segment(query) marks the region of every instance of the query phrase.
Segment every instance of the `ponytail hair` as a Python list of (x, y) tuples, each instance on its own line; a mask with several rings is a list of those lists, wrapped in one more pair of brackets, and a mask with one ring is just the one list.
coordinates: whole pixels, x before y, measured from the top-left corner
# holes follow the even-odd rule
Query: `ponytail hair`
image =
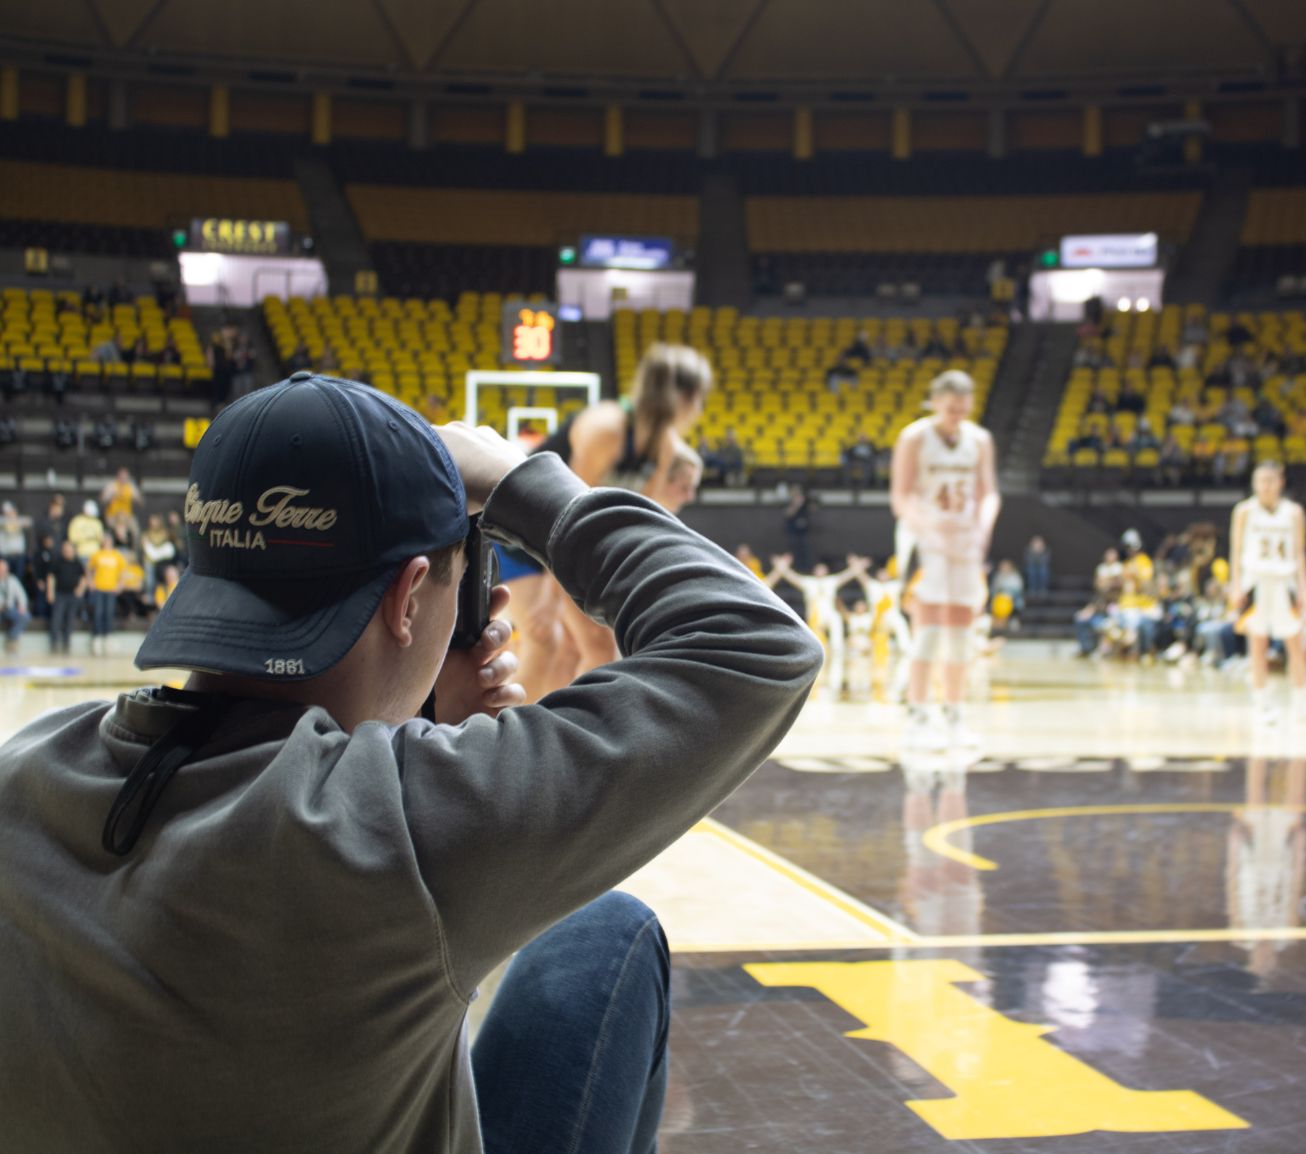
[(642, 454), (654, 454), (666, 431), (673, 426), (680, 399), (692, 399), (707, 391), (712, 385), (712, 370), (706, 358), (696, 350), (687, 346), (658, 342), (650, 346), (637, 368), (630, 398), (636, 422), (642, 421), (649, 431), (647, 444), (640, 447)]

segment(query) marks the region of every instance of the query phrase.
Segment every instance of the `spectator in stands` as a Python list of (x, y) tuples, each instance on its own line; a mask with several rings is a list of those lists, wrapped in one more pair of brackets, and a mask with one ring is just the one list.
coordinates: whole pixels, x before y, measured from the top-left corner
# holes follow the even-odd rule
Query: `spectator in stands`
[(109, 636), (112, 632), (117, 598), (123, 591), (127, 560), (118, 548), (112, 535), (107, 533), (102, 536), (99, 547), (87, 561), (87, 577), (89, 582), (92, 613), (92, 635), (91, 650), (93, 655), (106, 656)]
[(12, 445), (18, 441), (18, 428), (16, 419), (8, 415), (0, 416), (0, 447)]
[(1219, 668), (1234, 654), (1238, 641), (1234, 611), (1230, 609), (1226, 586), (1213, 578), (1207, 581), (1202, 597), (1197, 600), (1194, 607), (1194, 630), (1192, 647), (1204, 663)]
[(1183, 343), (1181, 347), (1176, 359), (1177, 368), (1181, 371), (1195, 370), (1199, 368), (1205, 359), (1205, 348), (1204, 343)]
[(765, 573), (761, 562), (749, 545), (745, 543), (738, 546), (735, 552), (736, 559), (760, 580), (765, 580)]
[(25, 516), (21, 516), (12, 501), (4, 501), (0, 506), (0, 558), (6, 562), (9, 572), (20, 581), (26, 580), (29, 548), (28, 533), (31, 527), (31, 519)]
[(55, 493), (50, 497), (45, 515), (36, 524), (37, 537), (51, 536), (57, 544), (66, 538), (68, 522), (65, 499), (61, 493)]
[(1124, 569), (1118, 550), (1109, 547), (1104, 553), (1102, 560), (1095, 569), (1094, 578), (1094, 591), (1104, 598), (1111, 599), (1118, 595), (1124, 579)]
[(155, 587), (153, 593), (153, 603), (156, 609), (161, 609), (175, 590), (179, 582), (180, 572), (176, 565), (168, 565), (163, 568), (162, 579)]
[(1241, 350), (1242, 346), (1254, 342), (1256, 336), (1242, 320), (1235, 318), (1225, 333), (1225, 340), (1232, 349)]
[(1036, 535), (1029, 541), (1024, 554), (1024, 569), (1026, 593), (1031, 601), (1040, 601), (1046, 599), (1050, 591), (1052, 572), (1051, 552), (1044, 538), (1040, 535)]
[(1126, 446), (1130, 452), (1136, 453), (1145, 450), (1160, 450), (1161, 444), (1154, 431), (1149, 418), (1141, 416), (1133, 434)]
[(727, 428), (720, 444), (715, 451), (722, 479), (727, 486), (736, 487), (743, 484), (745, 477), (745, 460), (743, 450), (733, 428)]
[(1134, 651), (1142, 660), (1149, 661), (1154, 658), (1162, 614), (1154, 580), (1143, 580), (1127, 574), (1112, 612), (1108, 635), (1114, 643), (1122, 649)]
[(139, 516), (143, 508), (144, 500), (139, 487), (126, 467), (120, 467), (117, 471), (115, 478), (106, 484), (100, 494), (100, 503), (106, 520), (111, 526), (120, 521), (125, 521), (132, 541), (136, 540), (140, 534)]
[(1078, 656), (1085, 658), (1100, 653), (1101, 635), (1109, 620), (1108, 612), (1109, 606), (1105, 598), (1100, 595), (1096, 595), (1074, 615), (1073, 623), (1077, 642), (1079, 649)]
[(32, 595), (32, 616), (39, 619), (48, 618), (50, 611), (50, 601), (47, 595), (47, 580), (59, 555), (59, 547), (52, 535), (46, 534), (40, 537), (32, 556), (30, 568)]
[(1211, 477), (1218, 486), (1244, 477), (1250, 466), (1250, 453), (1247, 441), (1237, 438), (1221, 443), (1211, 461)]
[(178, 567), (184, 571), (188, 567), (189, 559), (187, 548), (187, 536), (180, 512), (174, 509), (168, 512), (166, 520), (169, 533), (173, 543)]
[(87, 284), (82, 293), (83, 312), (87, 319), (97, 319), (105, 303), (105, 294), (99, 285)]
[(110, 307), (131, 303), (132, 299), (130, 291), (125, 283), (120, 279), (114, 282), (109, 291), (107, 299)]
[(811, 572), (813, 567), (810, 542), (811, 514), (810, 500), (801, 485), (792, 486), (784, 520), (785, 532), (789, 554), (793, 556), (793, 565), (799, 572)]
[(1072, 455), (1083, 450), (1090, 450), (1101, 453), (1104, 447), (1104, 442), (1096, 426), (1087, 420), (1082, 420), (1080, 426), (1079, 435), (1068, 443), (1068, 451)]
[(1193, 426), (1196, 422), (1196, 414), (1193, 408), (1185, 398), (1181, 397), (1173, 403), (1168, 416), (1168, 423), (1169, 427), (1182, 426)]
[(936, 332), (932, 330), (921, 351), (921, 359), (936, 359), (945, 358), (950, 355), (948, 347)]
[(1281, 411), (1267, 396), (1263, 395), (1258, 398), (1257, 403), (1251, 414), (1252, 419), (1255, 423), (1260, 433), (1280, 437), (1286, 434), (1287, 426)]
[(71, 519), (68, 526), (68, 538), (74, 545), (78, 557), (85, 563), (98, 550), (104, 534), (104, 523), (100, 518), (98, 505), (93, 501), (86, 501), (81, 513)]
[(1090, 397), (1085, 410), (1086, 414), (1093, 415), (1109, 415), (1113, 410), (1113, 404), (1099, 386), (1094, 390)]
[(1176, 362), (1173, 350), (1166, 346), (1158, 346), (1153, 352), (1148, 362), (1148, 368), (1164, 368), (1172, 370), (1176, 368)]
[(6, 561), (0, 558), (0, 628), (5, 632), (5, 652), (10, 655), (16, 652), (23, 632), (30, 619), (28, 595), (18, 577), (12, 573)]
[(147, 600), (152, 599), (161, 575), (161, 567), (171, 565), (176, 559), (176, 548), (163, 517), (159, 513), (149, 514), (147, 526), (141, 541), (141, 551), (145, 577), (145, 592)]
[(868, 334), (865, 330), (861, 330), (848, 347), (843, 350), (840, 355), (840, 360), (849, 364), (857, 362), (864, 366), (871, 363), (873, 356), (873, 351)]
[(1205, 345), (1209, 338), (1209, 331), (1205, 318), (1198, 315), (1193, 315), (1186, 320), (1182, 332), (1182, 340), (1185, 345)]
[(1249, 388), (1256, 389), (1260, 387), (1261, 381), (1259, 370), (1257, 365), (1246, 352), (1240, 349), (1233, 354), (1226, 363), (1225, 371), (1229, 381), (1234, 388)]
[(94, 347), (91, 355), (93, 359), (103, 364), (119, 363), (122, 359), (120, 348), (115, 337), (107, 337), (102, 342)]
[(919, 359), (921, 352), (919, 344), (914, 331), (910, 329), (906, 333), (902, 345), (899, 346), (897, 359), (915, 361)]
[(1143, 393), (1136, 388), (1131, 381), (1121, 391), (1116, 402), (1115, 411), (1134, 414), (1142, 414), (1146, 409), (1146, 399)]
[(1014, 562), (1008, 559), (1000, 561), (990, 583), (991, 598), (1004, 594), (1012, 599), (1013, 611), (1013, 619), (1018, 619), (1023, 614), (1025, 606), (1025, 583)]
[(57, 556), (46, 579), (46, 596), (51, 605), (50, 634), (50, 648), (52, 653), (69, 653), (72, 630), (88, 588), (85, 566), (77, 556), (72, 541), (65, 540), (61, 545)]
[(1233, 437), (1254, 437), (1259, 430), (1250, 409), (1244, 400), (1236, 396), (1230, 396), (1219, 411), (1218, 419)]
[(243, 395), (252, 390), (256, 355), (248, 335), (241, 331), (235, 338), (232, 354), (232, 390), (235, 398)]
[(311, 359), (305, 346), (301, 342), (295, 348), (287, 359), (283, 370), (289, 375), (296, 371), (311, 369), (312, 365)]
[(1164, 484), (1177, 487), (1182, 481), (1187, 459), (1184, 449), (1174, 435), (1170, 432), (1161, 446), (1158, 464), (1158, 480)]
[(149, 355), (148, 344), (144, 336), (140, 335), (135, 342), (120, 351), (120, 359), (129, 366), (139, 363), (143, 364), (149, 362)]
[(875, 475), (876, 453), (875, 446), (863, 431), (855, 440), (845, 447), (842, 454), (843, 474), (845, 484), (855, 489), (869, 486), (873, 483)]
[[(206, 352), (206, 359), (212, 378), (211, 403), (215, 409), (227, 403), (231, 396), (233, 373), (234, 372), (231, 353), (225, 334), (220, 330), (215, 330), (211, 335)], [(312, 366), (306, 361), (302, 367), (308, 368)]]

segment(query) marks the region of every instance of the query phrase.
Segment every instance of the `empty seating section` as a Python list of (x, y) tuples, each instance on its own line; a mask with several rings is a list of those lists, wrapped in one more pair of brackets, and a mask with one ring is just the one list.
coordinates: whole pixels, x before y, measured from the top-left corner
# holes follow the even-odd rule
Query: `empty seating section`
[(1278, 288), (1281, 295), (1287, 297), (1306, 296), (1306, 187), (1256, 188), (1250, 193), (1232, 278), (1232, 288), (1246, 290)]
[[(836, 469), (840, 464), (842, 450), (864, 431), (879, 448), (889, 448), (902, 428), (923, 414), (929, 381), (945, 368), (956, 367), (972, 372), (977, 384), (976, 412), (981, 415), (1007, 340), (1006, 328), (961, 329), (955, 319), (895, 318), (761, 318), (741, 315), (732, 308), (697, 308), (691, 311), (618, 312), (613, 320), (617, 376), (623, 385), (632, 380), (640, 355), (656, 339), (690, 344), (705, 353), (714, 367), (716, 386), (709, 396), (699, 431), (713, 443), (733, 427), (754, 468)], [(855, 385), (833, 390), (827, 386), (826, 372), (861, 331), (874, 347), (901, 348), (910, 332), (919, 348), (935, 337), (959, 355), (894, 361), (881, 356), (862, 369)]]
[[(1207, 318), (1201, 305), (1167, 306), (1161, 313), (1115, 314), (1110, 317), (1110, 336), (1090, 343), (1108, 359), (1108, 367), (1072, 369), (1045, 454), (1044, 466), (1054, 480), (1154, 483), (1163, 464), (1158, 448), (1129, 449), (1128, 444), (1145, 417), (1159, 442), (1172, 435), (1182, 455), (1168, 478), (1206, 479), (1216, 458), (1240, 461), (1244, 467), (1268, 457), (1293, 466), (1306, 465), (1306, 377), (1277, 370), (1256, 388), (1207, 383), (1207, 378), (1220, 373), (1234, 351), (1225, 336), (1235, 322), (1255, 335), (1253, 341), (1240, 346), (1252, 363), (1271, 353), (1271, 365), (1294, 364), (1306, 358), (1306, 313), (1213, 313)], [(1190, 368), (1146, 367), (1155, 349), (1179, 349), (1185, 325), (1195, 320), (1209, 325), (1209, 342), (1199, 363)], [(1223, 414), (1231, 398), (1249, 412), (1266, 400), (1278, 411), (1286, 431), (1282, 437), (1266, 432), (1244, 437), (1233, 435)], [(1113, 410), (1123, 390), (1134, 389), (1144, 397), (1143, 412), (1090, 412), (1099, 393)], [(1102, 438), (1105, 448), (1075, 447), (1075, 442), (1088, 432)], [(1172, 423), (1171, 412), (1179, 403), (1193, 414), (1182, 423)], [(1229, 471), (1227, 479), (1236, 480), (1243, 468)]]
[(754, 254), (750, 260), (754, 290), (761, 295), (778, 294), (790, 283), (801, 283), (809, 294), (824, 296), (874, 296), (885, 286), (916, 285), (924, 294), (975, 297), (988, 293), (988, 273), (995, 261), (1003, 261), (1010, 272), (1030, 257), (1029, 251), (966, 253), (874, 253), (828, 252), (775, 252)]
[(1189, 236), (1201, 201), (1199, 192), (1144, 192), (1084, 196), (918, 197), (750, 197), (745, 204), (750, 252), (959, 252), (1030, 251), (1067, 233), (1156, 230), (1167, 241), (1181, 242)]
[[(68, 388), (152, 391), (180, 391), (211, 382), (211, 373), (194, 327), (188, 318), (167, 318), (152, 297), (138, 298), (135, 302), (106, 307), (97, 319), (86, 319), (78, 293), (6, 288), (2, 292), (3, 311), (0, 315), (0, 377), (12, 392), (42, 388), (51, 376), (60, 375)], [(138, 357), (131, 365), (118, 361), (103, 362), (94, 355), (99, 347), (112, 343), (123, 349), (132, 349), (143, 338), (148, 356), (158, 356), (171, 340), (181, 363), (159, 364)], [(15, 372), (22, 389), (14, 390)]]
[(296, 183), (286, 180), (135, 171), (6, 160), (0, 160), (0, 217), (6, 220), (103, 227), (110, 229), (163, 229), (186, 225), (192, 217), (213, 216), (287, 220), (296, 232), (308, 231), (307, 214)]
[(555, 283), (557, 252), (555, 247), (466, 245), (430, 245), (407, 242), (381, 241), (370, 246), (375, 269), (386, 290), (402, 297), (441, 298), (452, 302), (461, 291), (495, 291), (507, 285), (516, 286), (526, 292), (551, 294)]
[[(453, 307), (443, 300), (338, 297), (292, 298), (287, 304), (272, 296), (263, 301), (263, 315), (281, 360), (286, 363), (300, 345), (315, 364), (336, 362), (335, 371), (347, 377), (363, 380), (437, 420), (461, 418), (464, 414), (465, 376), (469, 370), (500, 370), (500, 326), (503, 296), (497, 293), (463, 292)], [(560, 398), (548, 387), (511, 386), (500, 390), (487, 390), (479, 400), (479, 420), (505, 430), (508, 406), (556, 407), (565, 414), (579, 407), (577, 400)]]
[(778, 292), (789, 282), (804, 283), (809, 293), (824, 295), (863, 295), (875, 293), (880, 285), (914, 284), (925, 293), (974, 296), (987, 292), (986, 272), (994, 260), (1006, 261), (1009, 269), (1066, 233), (1157, 230), (1169, 243), (1182, 243), (1189, 235), (1201, 201), (1198, 192), (1148, 192), (1083, 195), (907, 197), (817, 196), (752, 196), (745, 201), (754, 288), (761, 293)]
[(696, 197), (568, 192), (541, 192), (463, 188), (424, 188), (355, 184), (345, 190), (365, 237), (370, 241), (411, 241), (444, 245), (552, 246), (585, 233), (621, 233), (663, 235), (693, 242), (698, 233), (698, 202)]
[(1245, 246), (1272, 245), (1306, 245), (1306, 188), (1267, 188), (1254, 190), (1250, 193), (1241, 235), (1241, 243)]

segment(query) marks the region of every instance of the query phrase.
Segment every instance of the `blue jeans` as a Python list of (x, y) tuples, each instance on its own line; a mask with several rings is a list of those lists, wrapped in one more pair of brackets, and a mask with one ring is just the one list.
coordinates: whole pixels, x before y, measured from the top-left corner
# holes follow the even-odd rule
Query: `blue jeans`
[(69, 648), (72, 630), (80, 612), (81, 600), (72, 593), (57, 593), (52, 607), (50, 625), (50, 641), (52, 650), (62, 650), (66, 652)]
[(13, 642), (18, 641), (30, 619), (30, 614), (17, 608), (0, 610), (0, 629), (3, 629), (7, 640)]
[(1103, 614), (1095, 614), (1090, 617), (1075, 617), (1074, 626), (1081, 655), (1086, 656), (1092, 654), (1099, 646), (1099, 633), (1108, 618)]
[(1025, 574), (1025, 583), (1026, 593), (1032, 598), (1038, 598), (1048, 594), (1050, 587), (1051, 574), (1050, 557), (1047, 553), (1040, 557), (1030, 557), (1026, 559)]
[(117, 597), (116, 593), (92, 590), (90, 594), (92, 610), (92, 634), (96, 637), (106, 636), (112, 631), (114, 612)]
[(636, 898), (612, 891), (558, 923), (520, 951), (507, 970), (473, 1048), (473, 1064), (485, 1154), (653, 1154), (667, 1085), (667, 1040), (670, 1017), (670, 957), (665, 938), (655, 915)]

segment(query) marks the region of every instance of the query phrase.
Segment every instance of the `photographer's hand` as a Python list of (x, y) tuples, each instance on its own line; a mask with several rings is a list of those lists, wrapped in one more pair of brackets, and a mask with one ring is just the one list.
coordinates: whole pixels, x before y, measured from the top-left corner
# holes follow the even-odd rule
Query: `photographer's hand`
[(514, 468), (526, 459), (522, 450), (502, 437), (494, 430), (485, 426), (475, 428), (463, 422), (452, 422), (437, 427), (436, 431), (448, 450), (462, 478), (466, 492), (468, 512), (472, 515), (480, 510), (497, 484)]
[(509, 622), (498, 618), (506, 609), (511, 595), (506, 584), (493, 588), (491, 599), (491, 621), (475, 646), (468, 650), (449, 650), (436, 682), (436, 721), (441, 724), (457, 725), (479, 712), (495, 718), (502, 709), (526, 703), (526, 695), (522, 686), (512, 681), (518, 669), (517, 657), (504, 649), (511, 638), (512, 628)]

